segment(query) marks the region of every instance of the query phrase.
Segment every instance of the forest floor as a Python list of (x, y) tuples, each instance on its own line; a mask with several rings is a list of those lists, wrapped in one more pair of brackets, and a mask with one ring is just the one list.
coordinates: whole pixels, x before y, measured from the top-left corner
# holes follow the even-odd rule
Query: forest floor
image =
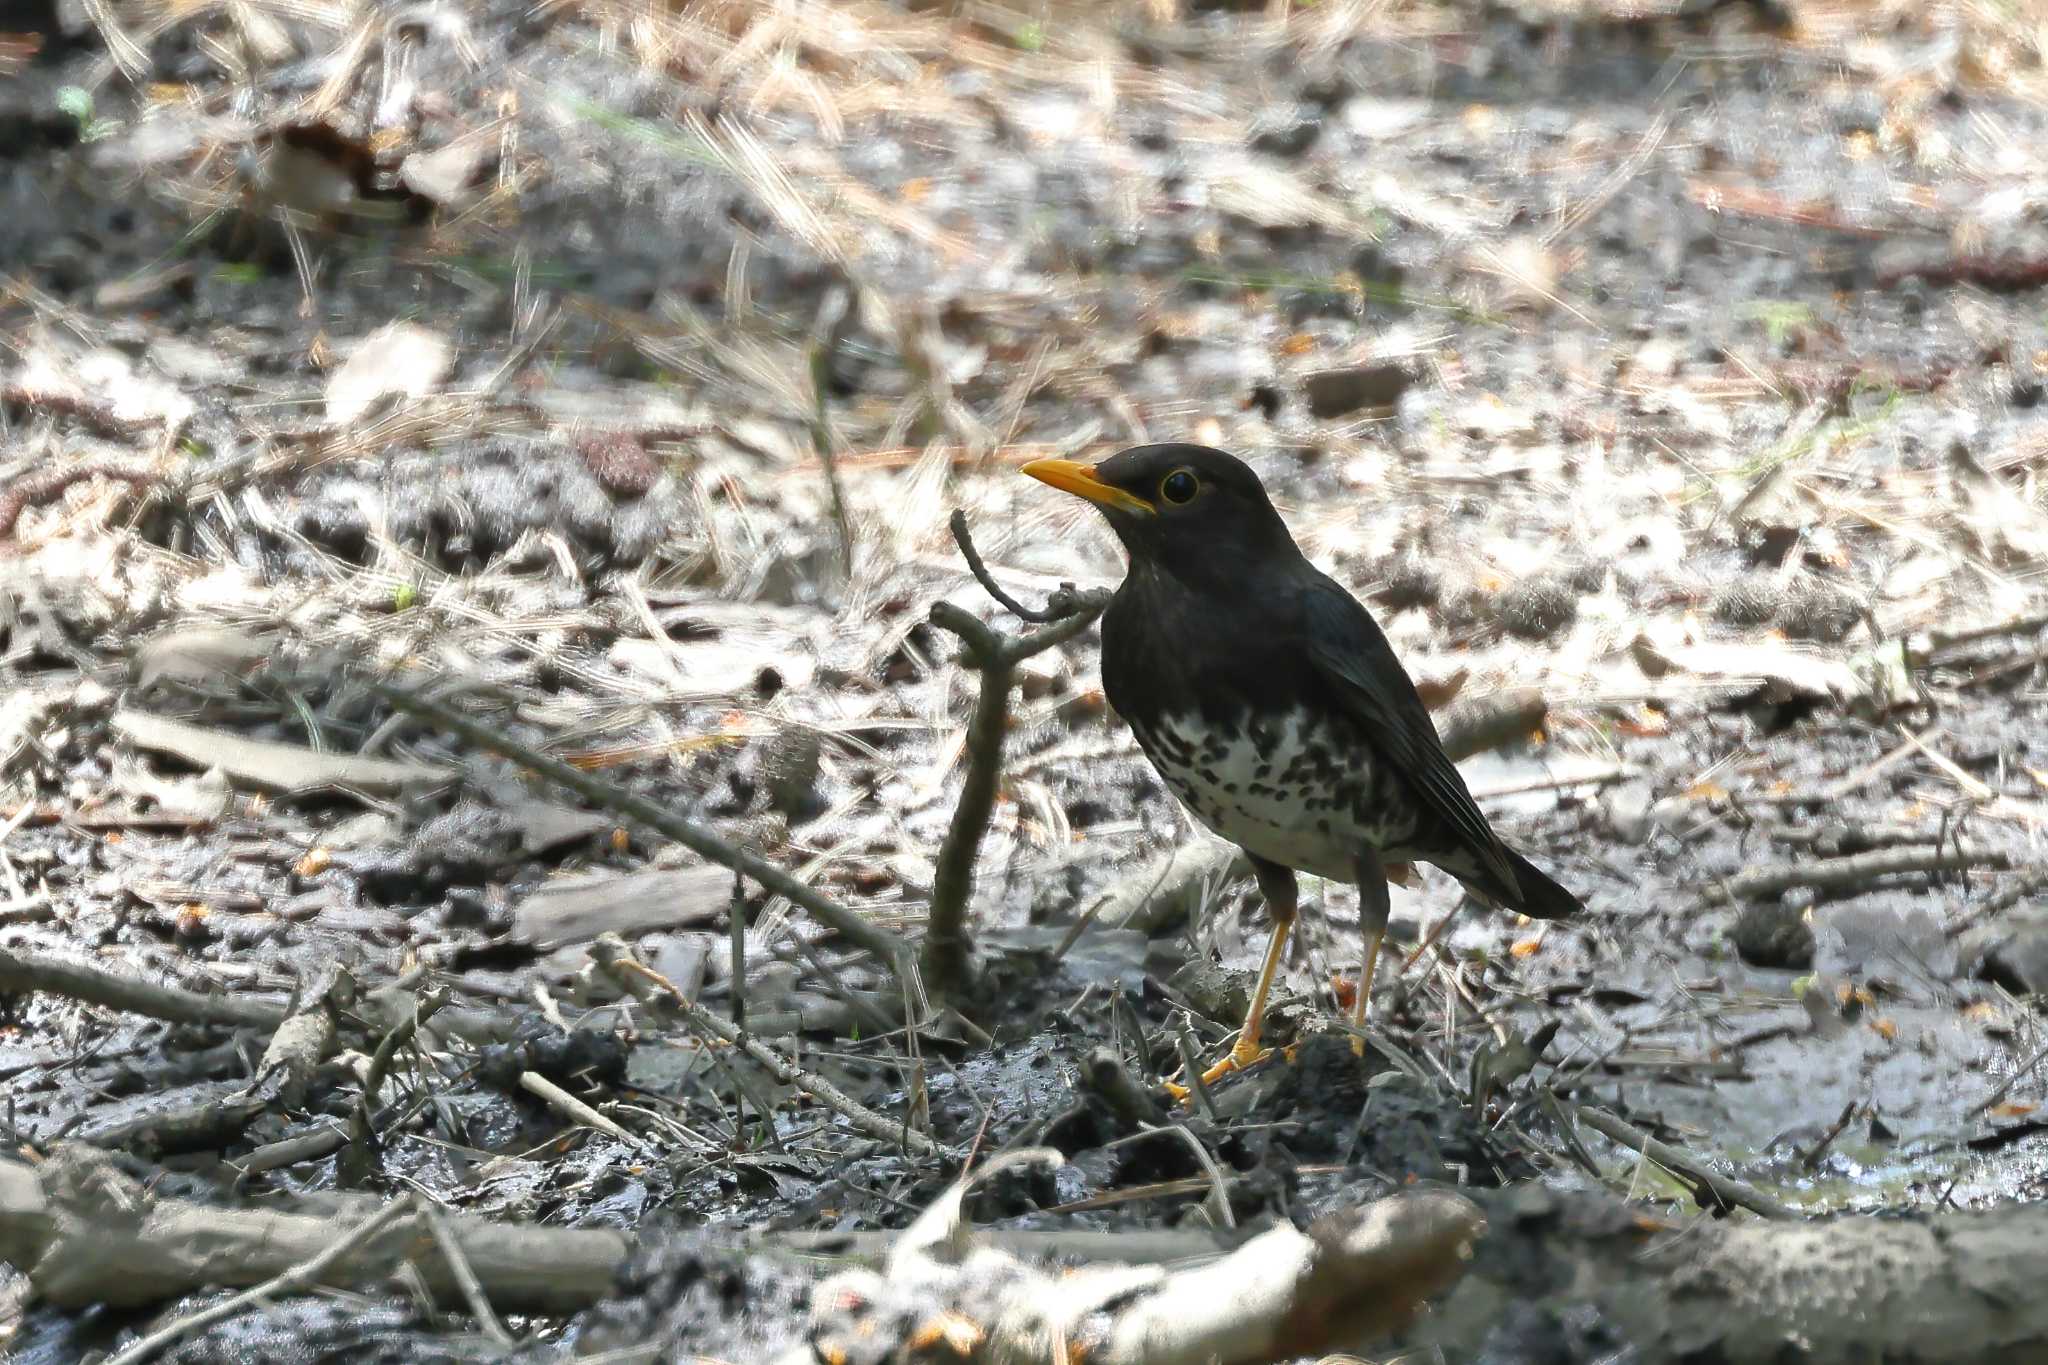
[[(64, 1140), (125, 1152), (162, 1192), (255, 1204), (354, 1188), (547, 1227), (856, 1233), (905, 1227), (970, 1154), (1050, 1145), (1066, 1165), (989, 1181), (967, 1208), (992, 1229), (1127, 1232), (1306, 1218), (1412, 1182), (1600, 1188), (1689, 1211), (1690, 1188), (1566, 1117), (1572, 1104), (1616, 1115), (1801, 1212), (1991, 1207), (2048, 1196), (2048, 1081), (2037, 995), (2048, 981), (2048, 34), (2020, 8), (1938, 3), (1363, 3), (1222, 7), (579, 0), (439, 6), (147, 2), (52, 11), (0, 49), (0, 1064), (9, 1145), (33, 1162)], [(948, 999), (801, 908), (447, 728), (408, 717), (369, 681), (405, 687), (744, 848), (894, 940), (920, 937), (965, 773), (978, 675), (926, 613), (945, 600), (1017, 634), (956, 553), (947, 518), (962, 509), (998, 583), (1025, 599), (1117, 581), (1122, 556), (1101, 518), (1015, 469), (1163, 438), (1215, 443), (1252, 461), (1311, 557), (1368, 601), (1446, 721), (1487, 733), (1463, 769), (1498, 830), (1588, 904), (1581, 921), (1537, 926), (1469, 907), (1440, 873), (1398, 888), (1369, 1065), (1319, 1043), (1227, 1083), (1166, 1142), (1104, 1097), (1101, 1049), (1143, 1087), (1227, 1043), (1265, 937), (1256, 895), (1167, 796), (1100, 695), (1093, 630), (1023, 662), (970, 910), (981, 984)], [(289, 1013), (345, 974), (334, 1041), (281, 1093), (263, 1086), (266, 1025), (144, 1015), (63, 991), (53, 962)], [(627, 998), (589, 950), (608, 931), (671, 982), (906, 1133), (894, 1143)], [(1341, 1037), (1336, 996), (1359, 966), (1353, 889), (1313, 883), (1276, 1030)], [(59, 1311), (12, 1274), (0, 1323), (25, 1359), (70, 1360), (207, 1299), (118, 1314)], [(183, 1359), (256, 1359), (281, 1330), (261, 1315), (188, 1341)], [(447, 1001), (363, 1097), (369, 1053), (437, 992)], [(666, 1325), (683, 1357), (798, 1327)], [(369, 1331), (361, 1302), (293, 1332)], [(612, 1125), (521, 1085), (540, 1072)], [(426, 1331), (398, 1297), (376, 1330)], [(548, 1319), (529, 1350), (593, 1329)]]

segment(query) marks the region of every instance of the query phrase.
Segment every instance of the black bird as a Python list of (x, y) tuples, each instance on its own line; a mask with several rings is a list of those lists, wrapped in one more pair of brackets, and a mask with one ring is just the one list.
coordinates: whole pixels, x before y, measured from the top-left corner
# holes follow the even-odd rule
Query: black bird
[(1265, 1004), (1296, 910), (1296, 872), (1356, 882), (1366, 946), (1353, 1020), (1361, 1025), (1389, 912), (1386, 863), (1427, 861), (1445, 870), (1486, 901), (1549, 920), (1581, 910), (1577, 898), (1498, 840), (1441, 744), (1427, 709), (1377, 623), (1359, 601), (1306, 560), (1249, 466), (1208, 446), (1172, 443), (1136, 446), (1095, 465), (1049, 458), (1030, 462), (1022, 472), (1100, 507), (1129, 554), (1130, 568), (1101, 622), (1104, 690), (1169, 788), (1200, 821), (1247, 854), (1273, 918), (1271, 939), (1247, 1018), (1233, 1052), (1204, 1077), (1211, 1080), (1263, 1056), (1258, 1040)]

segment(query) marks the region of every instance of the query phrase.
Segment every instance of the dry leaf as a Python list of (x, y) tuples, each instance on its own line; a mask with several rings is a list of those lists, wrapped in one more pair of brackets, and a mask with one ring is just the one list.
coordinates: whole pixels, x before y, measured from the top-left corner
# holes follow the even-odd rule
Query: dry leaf
[(325, 394), (329, 422), (340, 427), (362, 419), (387, 396), (412, 402), (432, 392), (451, 373), (455, 359), (452, 345), (436, 333), (412, 323), (392, 322), (359, 340), (347, 361), (330, 377)]

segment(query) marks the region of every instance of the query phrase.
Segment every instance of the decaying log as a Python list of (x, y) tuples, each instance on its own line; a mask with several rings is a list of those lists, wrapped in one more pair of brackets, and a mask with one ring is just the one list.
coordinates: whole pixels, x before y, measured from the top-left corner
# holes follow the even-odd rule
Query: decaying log
[(1532, 1186), (1470, 1193), (1489, 1221), (1467, 1274), (1400, 1343), (1409, 1351), (1441, 1350), (1448, 1359), (1623, 1358), (1648, 1364), (1682, 1361), (1798, 1361), (1805, 1365), (2007, 1362), (2048, 1355), (2048, 1297), (2040, 1293), (2040, 1267), (2048, 1262), (2048, 1210), (2039, 1204), (1878, 1217), (1847, 1215), (1804, 1222), (1700, 1218), (1685, 1223), (1656, 1217), (1604, 1194), (1565, 1193)]
[[(155, 1196), (104, 1154), (82, 1145), (64, 1143), (38, 1167), (0, 1160), (0, 1260), (24, 1272), (41, 1298), (60, 1307), (147, 1305), (207, 1286), (240, 1287), (258, 1284), (320, 1255), (351, 1220), (366, 1223), (378, 1212), (375, 1201), (350, 1201), (360, 1213), (314, 1214), (217, 1207)], [(500, 1311), (527, 1313), (567, 1312), (586, 1307), (610, 1291), (616, 1270), (632, 1249), (632, 1238), (615, 1231), (512, 1226), (459, 1216), (448, 1219), (478, 1283)], [(326, 1266), (317, 1283), (338, 1288), (365, 1288), (382, 1283), (409, 1261), (439, 1302), (458, 1309), (466, 1305), (462, 1285), (438, 1250), (431, 1229), (403, 1219)]]

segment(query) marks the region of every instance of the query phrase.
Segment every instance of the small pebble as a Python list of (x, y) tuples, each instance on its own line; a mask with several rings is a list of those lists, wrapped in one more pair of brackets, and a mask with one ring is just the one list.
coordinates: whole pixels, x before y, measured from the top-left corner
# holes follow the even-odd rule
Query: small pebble
[(1499, 598), (1498, 613), (1503, 628), (1510, 634), (1520, 639), (1539, 640), (1552, 636), (1575, 621), (1578, 610), (1578, 594), (1566, 580), (1546, 576), (1527, 579), (1506, 590)]
[(1766, 901), (1748, 905), (1742, 910), (1730, 932), (1730, 937), (1740, 958), (1751, 966), (1797, 970), (1810, 969), (1814, 960), (1815, 936), (1800, 907), (1777, 901)]

